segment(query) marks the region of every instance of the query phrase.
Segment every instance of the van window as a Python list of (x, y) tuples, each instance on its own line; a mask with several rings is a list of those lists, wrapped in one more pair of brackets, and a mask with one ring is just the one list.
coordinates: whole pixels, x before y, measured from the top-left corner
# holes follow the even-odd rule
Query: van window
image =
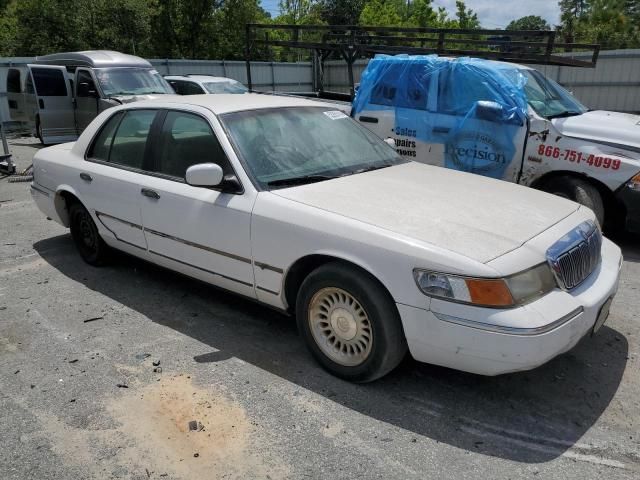
[[(77, 97), (89, 97), (91, 96), (87, 93), (92, 90), (96, 91), (95, 84), (92, 77), (90, 73), (85, 70), (79, 70), (77, 73), (77, 85), (78, 83), (77, 92)], [(82, 85), (85, 82), (87, 86)]]
[(121, 119), (123, 114), (119, 111), (107, 121), (94, 141), (88, 153), (87, 157), (95, 160), (108, 161), (114, 134)]
[(190, 95), (205, 94), (204, 90), (197, 84), (193, 82), (188, 81), (176, 80), (168, 80), (169, 84), (173, 87), (176, 93), (180, 95)]
[(158, 148), (158, 163), (156, 167), (159, 173), (182, 179), (185, 177), (187, 168), (193, 165), (203, 163), (218, 163), (226, 174), (233, 172), (222, 148), (207, 121), (200, 116), (184, 112), (169, 111), (165, 119)]
[(108, 162), (137, 169), (143, 169), (144, 158), (147, 140), (151, 126), (156, 115), (156, 110), (131, 110), (126, 112), (119, 125), (111, 146)]
[(67, 96), (67, 84), (63, 72), (60, 70), (32, 67), (31, 69), (34, 79), (35, 86), (37, 94), (42, 97), (53, 96)]
[(7, 93), (21, 93), (21, 74), (20, 70), (16, 69), (9, 69), (7, 75)]

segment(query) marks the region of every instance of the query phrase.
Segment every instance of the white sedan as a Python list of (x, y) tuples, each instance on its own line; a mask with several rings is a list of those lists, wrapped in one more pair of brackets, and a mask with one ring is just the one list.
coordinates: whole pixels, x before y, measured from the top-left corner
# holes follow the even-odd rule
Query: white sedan
[(185, 97), (134, 103), (106, 110), (93, 121), (76, 142), (42, 149), (35, 155), (32, 194), (42, 213), (69, 228), (82, 258), (92, 266), (105, 263), (111, 247), (296, 315), (300, 333), (315, 358), (331, 373), (353, 381), (371, 381), (391, 371), (408, 352), (417, 360), (489, 376), (533, 368), (572, 348), (581, 338), (602, 326), (617, 288), (622, 259), (620, 249), (601, 235), (592, 211), (573, 202), (513, 184), (408, 161), (398, 156), (393, 148), (333, 106), (297, 98), (249, 94)]

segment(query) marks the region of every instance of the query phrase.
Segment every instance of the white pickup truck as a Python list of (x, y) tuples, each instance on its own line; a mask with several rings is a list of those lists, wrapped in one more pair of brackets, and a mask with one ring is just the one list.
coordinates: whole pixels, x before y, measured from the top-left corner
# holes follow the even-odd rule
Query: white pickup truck
[(393, 138), (399, 155), (421, 162), (484, 175), (533, 187), (568, 198), (591, 208), (601, 224), (613, 227), (625, 227), (628, 231), (640, 232), (640, 116), (606, 111), (590, 111), (561, 86), (530, 67), (500, 62), (466, 58), (456, 59), (433, 56), (379, 55), (370, 61), (363, 75), (353, 106), (352, 115), (383, 139)]

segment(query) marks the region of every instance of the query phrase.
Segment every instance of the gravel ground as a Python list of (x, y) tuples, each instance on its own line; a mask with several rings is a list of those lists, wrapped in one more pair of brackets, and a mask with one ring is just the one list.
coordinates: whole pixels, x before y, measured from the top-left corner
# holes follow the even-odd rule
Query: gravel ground
[[(640, 244), (636, 238), (617, 239), (626, 253), (621, 286), (606, 326), (593, 338), (585, 338), (574, 350), (531, 372), (487, 378), (406, 360), (400, 368), (380, 381), (365, 385), (348, 384), (327, 374), (313, 362), (298, 337), (293, 320), (258, 305), (122, 254), (113, 265), (97, 269), (84, 264), (76, 253), (67, 230), (45, 219), (30, 200), (29, 183), (11, 183), (0, 179), (0, 476), (1, 480), (121, 478), (132, 479), (252, 478), (396, 478), (503, 479), (514, 478), (611, 479), (640, 477), (640, 383), (638, 354), (640, 341)], [(29, 138), (11, 140), (11, 147), (20, 169), (27, 167), (38, 146)]]

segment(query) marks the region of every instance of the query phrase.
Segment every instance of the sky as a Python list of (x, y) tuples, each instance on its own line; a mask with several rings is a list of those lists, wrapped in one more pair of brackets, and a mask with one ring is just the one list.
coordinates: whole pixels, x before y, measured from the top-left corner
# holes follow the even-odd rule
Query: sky
[[(472, 9), (477, 12), (480, 20), (483, 27), (491, 29), (496, 28), (504, 28), (511, 20), (530, 15), (538, 15), (544, 18), (553, 26), (559, 24), (559, 15), (558, 0), (466, 0), (467, 7)], [(261, 0), (263, 7), (275, 17), (279, 12), (278, 5), (280, 0)], [(451, 13), (455, 12), (455, 0), (434, 0), (434, 6), (442, 6), (447, 8)]]

